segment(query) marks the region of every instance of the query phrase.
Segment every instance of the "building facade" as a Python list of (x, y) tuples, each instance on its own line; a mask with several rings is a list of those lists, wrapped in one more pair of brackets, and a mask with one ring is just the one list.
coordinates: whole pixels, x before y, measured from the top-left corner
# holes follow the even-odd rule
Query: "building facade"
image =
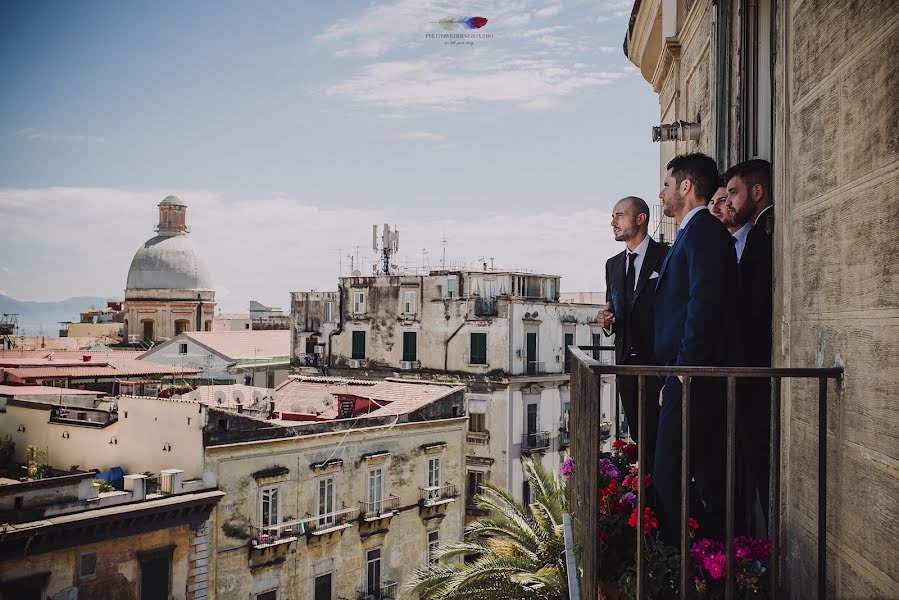
[[(828, 396), (828, 444), (826, 596), (831, 597), (899, 597), (899, 551), (892, 542), (899, 534), (899, 485), (896, 388), (899, 383), (899, 280), (895, 265), (899, 264), (895, 227), (899, 212), (893, 191), (899, 181), (899, 134), (894, 124), (899, 114), (899, 12), (890, 0), (859, 3), (788, 0), (769, 1), (647, 0), (635, 3), (625, 41), (625, 52), (658, 94), (662, 125), (675, 125), (660, 148), (660, 171), (673, 155), (698, 150), (714, 156), (722, 169), (751, 157), (771, 160), (776, 221), (773, 342), (772, 355), (774, 367), (843, 367), (842, 385), (831, 385)], [(815, 593), (815, 520), (817, 513), (817, 382), (784, 383), (781, 411), (783, 584), (788, 597), (807, 597)], [(853, 501), (860, 484), (867, 490), (865, 502)]]
[(175, 196), (168, 196), (159, 203), (159, 222), (156, 227), (157, 235), (144, 243), (135, 254), (128, 273), (125, 294), (123, 331), (127, 343), (156, 343), (170, 339), (185, 331), (212, 331), (215, 311), (215, 289), (209, 269), (196, 246), (189, 237), (190, 230), (186, 218), (187, 205)]
[[(485, 270), (481, 271), (434, 271), (425, 276), (341, 277), (338, 292), (293, 292), (291, 314), (293, 364), (313, 371), (327, 367), (327, 371), (355, 377), (379, 377), (399, 373), (427, 379), (453, 381), (466, 385), (470, 420), (467, 447), (469, 478), (472, 483), (489, 481), (512, 491), (520, 499), (527, 493), (520, 463), (521, 454), (540, 453), (550, 469), (559, 463), (558, 452), (566, 447), (569, 386), (567, 345), (598, 346), (608, 343), (595, 321), (600, 305), (559, 302), (559, 280), (558, 276)], [(611, 420), (611, 385), (604, 400), (606, 418)]]

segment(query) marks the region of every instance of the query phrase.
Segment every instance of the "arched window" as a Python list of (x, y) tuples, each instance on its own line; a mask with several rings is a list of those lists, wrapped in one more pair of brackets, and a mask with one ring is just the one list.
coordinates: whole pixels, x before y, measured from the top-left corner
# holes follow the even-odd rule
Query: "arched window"
[(178, 335), (188, 330), (190, 324), (189, 320), (184, 319), (180, 319), (175, 321), (174, 326), (175, 324), (175, 335)]
[(151, 319), (145, 319), (141, 321), (143, 338), (148, 341), (155, 341), (155, 322)]
[(212, 330), (212, 321), (210, 320), (206, 320), (204, 324), (204, 331), (209, 332), (213, 331)]

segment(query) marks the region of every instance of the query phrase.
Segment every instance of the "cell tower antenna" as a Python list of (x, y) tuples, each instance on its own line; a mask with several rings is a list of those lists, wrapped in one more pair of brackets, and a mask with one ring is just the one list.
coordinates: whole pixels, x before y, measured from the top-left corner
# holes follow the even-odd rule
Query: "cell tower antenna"
[[(392, 231), (388, 224), (384, 224), (380, 241), (380, 250), (383, 274), (389, 275), (392, 262), (391, 259), (397, 254), (399, 246), (399, 234), (398, 229), (395, 224)], [(377, 225), (373, 225), (373, 245), (375, 252), (379, 250), (377, 241)]]

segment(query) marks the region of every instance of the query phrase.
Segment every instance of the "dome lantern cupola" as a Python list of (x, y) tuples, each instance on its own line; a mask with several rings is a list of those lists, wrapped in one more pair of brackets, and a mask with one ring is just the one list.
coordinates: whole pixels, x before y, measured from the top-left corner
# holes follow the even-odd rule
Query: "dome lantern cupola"
[(186, 223), (186, 204), (174, 195), (169, 195), (159, 203), (159, 222), (155, 230), (161, 235), (180, 235), (190, 232), (190, 228)]

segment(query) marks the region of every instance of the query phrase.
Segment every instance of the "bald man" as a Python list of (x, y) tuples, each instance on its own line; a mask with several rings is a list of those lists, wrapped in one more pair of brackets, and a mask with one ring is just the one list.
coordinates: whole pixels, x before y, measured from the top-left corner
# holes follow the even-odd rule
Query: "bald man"
[[(598, 321), (607, 335), (615, 334), (616, 364), (652, 365), (656, 363), (653, 351), (655, 289), (659, 271), (668, 247), (658, 243), (648, 235), (649, 209), (645, 201), (636, 197), (624, 197), (613, 208), (611, 224), (615, 240), (626, 244), (625, 250), (609, 259), (606, 264), (606, 308), (598, 314)], [(648, 377), (644, 408), (646, 415), (645, 442), (650, 465), (654, 451), (659, 414), (658, 398), (661, 382), (656, 377)], [(627, 421), (631, 437), (638, 443), (638, 391), (636, 377), (617, 377), (617, 388)]]

